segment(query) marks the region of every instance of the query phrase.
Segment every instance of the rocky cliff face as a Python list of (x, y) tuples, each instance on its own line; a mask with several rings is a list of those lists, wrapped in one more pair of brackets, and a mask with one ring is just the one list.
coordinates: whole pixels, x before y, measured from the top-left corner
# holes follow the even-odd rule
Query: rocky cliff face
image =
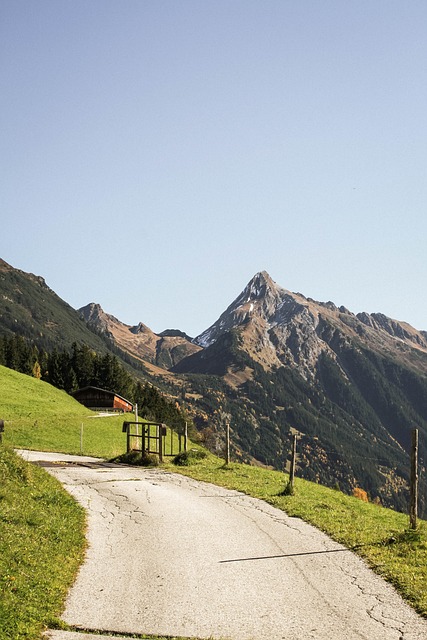
[(168, 369), (178, 364), (180, 360), (200, 350), (199, 346), (192, 343), (190, 338), (180, 331), (169, 330), (158, 335), (141, 322), (133, 327), (123, 323), (113, 316), (104, 312), (99, 304), (91, 303), (78, 310), (88, 324), (104, 334), (122, 350), (146, 362)]

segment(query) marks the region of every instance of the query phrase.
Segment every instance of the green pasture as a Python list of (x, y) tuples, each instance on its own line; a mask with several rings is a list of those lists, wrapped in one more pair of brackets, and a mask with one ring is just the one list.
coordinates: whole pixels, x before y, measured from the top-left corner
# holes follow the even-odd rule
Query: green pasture
[[(5, 443), (15, 448), (62, 452), (71, 454), (110, 458), (116, 457), (126, 452), (127, 443), (126, 434), (122, 432), (123, 421), (135, 421), (135, 414), (111, 414), (100, 417), (79, 403), (65, 392), (61, 391), (42, 381), (0, 366), (0, 418), (5, 421), (5, 432), (3, 438)], [(178, 435), (168, 429), (164, 439), (166, 455), (179, 451)], [(147, 427), (153, 448), (156, 427)], [(140, 448), (140, 441), (136, 438), (131, 438), (131, 447)], [(142, 428), (132, 424), (132, 433), (142, 433)]]

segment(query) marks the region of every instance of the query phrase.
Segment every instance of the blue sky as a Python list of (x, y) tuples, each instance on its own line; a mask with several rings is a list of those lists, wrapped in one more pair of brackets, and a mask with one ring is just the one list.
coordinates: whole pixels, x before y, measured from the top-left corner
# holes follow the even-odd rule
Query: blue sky
[(321, 301), (330, 300), (353, 311), (381, 312), (427, 331), (426, 263), (427, 211), (427, 2), (421, 0), (64, 0), (3, 0), (0, 6), (0, 41), (1, 211), (0, 256), (15, 267), (44, 276), (48, 285), (75, 308), (93, 301), (127, 324), (145, 323), (156, 332), (175, 327), (195, 336), (212, 324), (258, 271), (266, 269), (279, 285)]

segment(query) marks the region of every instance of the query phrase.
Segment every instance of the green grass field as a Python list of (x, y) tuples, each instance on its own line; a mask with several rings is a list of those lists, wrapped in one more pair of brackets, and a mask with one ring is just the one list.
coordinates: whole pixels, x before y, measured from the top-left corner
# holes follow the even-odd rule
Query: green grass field
[(0, 640), (27, 640), (39, 638), (42, 631), (46, 626), (55, 626), (68, 590), (83, 559), (85, 546), (84, 526), (85, 516), (83, 509), (63, 490), (59, 482), (37, 466), (26, 463), (7, 447), (1, 446), (0, 451), (0, 537), (1, 543), (0, 566)]
[[(3, 545), (0, 560), (0, 640), (32, 640), (38, 638), (45, 625), (55, 624), (59, 618), (65, 594), (83, 557), (84, 543), (84, 514), (57, 482), (41, 469), (23, 462), (13, 454), (11, 447), (79, 454), (81, 430), (83, 424), (83, 454), (111, 458), (123, 454), (126, 449), (126, 437), (122, 430), (123, 419), (133, 419), (130, 415), (99, 418), (67, 395), (40, 381), (0, 366), (0, 418), (5, 420), (4, 444), (0, 449), (0, 539)], [(166, 468), (198, 479), (241, 491), (264, 500), (292, 515), (310, 522), (362, 556), (380, 574), (390, 581), (418, 612), (427, 618), (427, 522), (420, 521), (417, 532), (408, 531), (408, 516), (345, 495), (340, 492), (296, 478), (294, 496), (280, 496), (289, 478), (282, 473), (235, 463), (225, 466), (223, 461), (209, 453), (204, 459), (194, 458), (188, 466), (176, 466), (170, 461), (165, 464)]]
[(126, 451), (126, 438), (122, 431), (123, 415), (114, 415), (101, 418), (69, 396), (66, 392), (58, 390), (40, 380), (20, 374), (4, 367), (0, 367), (0, 417), (5, 420), (4, 442), (15, 448), (22, 448), (90, 455), (101, 457), (113, 457)]
[[(0, 366), (0, 416), (5, 422), (4, 442), (15, 448), (62, 452), (79, 455), (81, 454), (98, 457), (111, 458), (121, 455), (126, 451), (126, 435), (121, 431), (125, 420), (134, 421), (134, 414), (112, 414), (102, 417), (83, 406), (63, 391), (57, 390), (47, 383)], [(165, 453), (178, 452), (178, 441), (174, 432), (169, 430), (165, 440)], [(150, 431), (153, 436), (156, 428), (152, 427)], [(134, 439), (135, 447), (140, 445)]]

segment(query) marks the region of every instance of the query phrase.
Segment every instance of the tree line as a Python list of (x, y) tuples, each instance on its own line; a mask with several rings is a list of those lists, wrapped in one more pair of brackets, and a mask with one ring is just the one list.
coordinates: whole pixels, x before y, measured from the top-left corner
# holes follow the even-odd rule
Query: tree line
[(94, 386), (111, 391), (137, 404), (141, 417), (158, 422), (164, 422), (177, 429), (183, 429), (186, 418), (176, 402), (169, 400), (151, 384), (137, 380), (123, 367), (116, 356), (109, 353), (99, 354), (86, 345), (74, 342), (70, 351), (55, 349), (49, 352), (39, 348), (33, 343), (15, 334), (11, 336), (0, 336), (0, 364), (24, 374), (33, 376), (71, 394), (78, 389), (88, 386)]

